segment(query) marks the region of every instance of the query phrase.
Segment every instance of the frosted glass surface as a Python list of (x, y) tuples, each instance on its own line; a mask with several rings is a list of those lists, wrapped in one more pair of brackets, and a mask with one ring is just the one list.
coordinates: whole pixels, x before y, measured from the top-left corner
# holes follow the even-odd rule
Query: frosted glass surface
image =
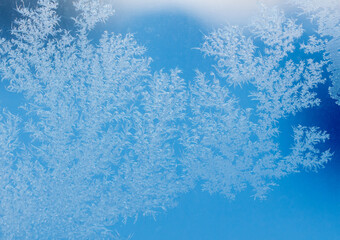
[(277, 239), (339, 239), (340, 233), (340, 138), (340, 69), (340, 7), (338, 1), (329, 0), (317, 3), (311, 0), (271, 1), (258, 2), (244, 0), (237, 3), (230, 1), (147, 1), (142, 4), (137, 1), (83, 0), (32, 0), (21, 2), (3, 0), (0, 4), (0, 108), (0, 239), (217, 239)]

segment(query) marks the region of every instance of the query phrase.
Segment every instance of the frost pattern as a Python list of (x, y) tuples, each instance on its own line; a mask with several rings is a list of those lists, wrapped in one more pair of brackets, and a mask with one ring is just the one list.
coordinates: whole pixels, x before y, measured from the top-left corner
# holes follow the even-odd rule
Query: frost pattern
[[(314, 128), (298, 127), (294, 129), (294, 144), (288, 156), (282, 156), (278, 143), (279, 132), (278, 125), (279, 120), (302, 110), (320, 104), (312, 90), (319, 84), (325, 82), (321, 76), (323, 64), (312, 59), (307, 59), (296, 61), (292, 58), (297, 40), (302, 36), (302, 27), (283, 15), (278, 9), (269, 9), (262, 5), (261, 14), (245, 29), (233, 26), (226, 26), (213, 32), (205, 37), (205, 41), (200, 50), (206, 55), (215, 57), (217, 63), (215, 67), (217, 72), (227, 83), (217, 79), (213, 72), (213, 80), (207, 79), (204, 74), (199, 72), (190, 89), (191, 94), (190, 105), (193, 112), (192, 122), (194, 126), (187, 139), (188, 154), (187, 164), (197, 179), (204, 180), (203, 188), (211, 193), (220, 192), (229, 197), (233, 198), (237, 192), (251, 185), (255, 190), (255, 197), (263, 198), (270, 186), (274, 184), (274, 180), (292, 172), (296, 172), (300, 166), (310, 168), (319, 168), (331, 158), (329, 151), (321, 152), (315, 149), (314, 145), (327, 139), (329, 135)], [(250, 96), (255, 107), (247, 108), (241, 107), (230, 86), (246, 85), (252, 89)], [(261, 50), (260, 45), (266, 46)]]
[[(218, 30), (207, 36), (201, 50), (205, 55), (214, 56), (217, 61), (216, 70), (223, 81), (214, 76), (210, 80), (198, 70), (195, 80), (189, 83), (180, 77), (180, 70), (150, 72), (150, 58), (145, 57), (145, 48), (138, 45), (131, 34), (125, 36), (104, 32), (97, 43), (88, 38), (89, 31), (113, 14), (113, 9), (102, 0), (78, 0), (74, 4), (79, 14), (75, 19), (76, 32), (71, 32), (61, 29), (56, 11), (59, 3), (55, 0), (39, 0), (36, 8), (18, 7), (21, 18), (17, 19), (12, 29), (10, 40), (0, 39), (0, 77), (8, 83), (8, 90), (25, 96), (25, 100), (19, 112), (20, 118), (4, 110), (0, 119), (0, 157), (1, 161), (0, 210), (1, 237), (5, 239), (114, 239), (120, 236), (111, 230), (117, 221), (149, 214), (175, 206), (176, 197), (194, 187), (198, 181), (203, 180), (203, 188), (211, 192), (219, 192), (231, 198), (239, 191), (250, 185), (255, 189), (255, 197), (263, 198), (274, 181), (301, 168), (316, 169), (323, 166), (331, 157), (330, 151), (320, 151), (316, 146), (327, 139), (328, 135), (315, 127), (310, 128), (299, 126), (294, 128), (294, 144), (289, 155), (283, 157), (278, 146), (279, 120), (303, 109), (317, 105), (319, 101), (311, 90), (324, 81), (321, 77), (323, 63), (308, 59), (296, 62), (291, 59), (297, 40), (301, 37), (302, 28), (278, 10), (265, 8), (248, 29), (252, 33), (248, 36), (242, 28), (230, 26)], [(252, 85), (254, 90), (251, 95), (252, 104), (247, 108), (241, 107), (230, 85)], [(258, 43), (266, 46), (263, 51), (257, 48)], [(322, 44), (315, 40), (315, 48)]]
[[(75, 38), (71, 33), (58, 28), (59, 20), (55, 12), (57, 5), (56, 1), (40, 0), (36, 9), (17, 8), (23, 17), (16, 21), (12, 31), (13, 39), (2, 43), (2, 63), (0, 68), (3, 79), (8, 81), (10, 91), (24, 94), (26, 101), (22, 108), (26, 111), (23, 133), (30, 134), (26, 151), (22, 153), (16, 167), (3, 169), (7, 173), (0, 175), (8, 181), (18, 174), (12, 188), (2, 187), (2, 210), (6, 212), (2, 216), (2, 232), (5, 239), (21, 238), (28, 239), (86, 239), (101, 236), (107, 238), (114, 237), (115, 232), (109, 232), (107, 227), (113, 225), (119, 219), (134, 217), (139, 213), (152, 214), (157, 210), (173, 206), (176, 195), (187, 190), (188, 184), (179, 182), (184, 178), (177, 174), (176, 166), (178, 161), (174, 155), (173, 142), (180, 136), (177, 124), (184, 116), (186, 97), (183, 80), (178, 76), (180, 71), (174, 70), (169, 74), (162, 72), (151, 75), (149, 67), (150, 59), (144, 56), (145, 49), (137, 45), (132, 35), (125, 36), (103, 33), (98, 44), (93, 44), (86, 36), (95, 23), (106, 19), (108, 12), (92, 11), (101, 6), (99, 1), (78, 1), (75, 5), (80, 12), (80, 17), (74, 20), (79, 30)], [(8, 146), (4, 146), (3, 157), (15, 152)], [(3, 132), (1, 136), (7, 139), (9, 133)], [(2, 129), (15, 129), (4, 125)]]
[[(332, 81), (332, 85), (329, 89), (329, 93), (332, 98), (335, 99), (337, 104), (340, 105), (340, 2), (336, 0), (327, 0), (323, 1), (309, 0), (292, 0), (293, 3), (303, 10), (306, 15), (310, 18), (312, 22), (316, 24), (317, 28), (316, 30), (318, 37), (313, 36), (308, 45), (315, 49), (313, 51), (326, 51), (325, 59), (329, 61), (328, 70), (332, 75), (331, 77)], [(319, 44), (322, 40), (323, 44)]]

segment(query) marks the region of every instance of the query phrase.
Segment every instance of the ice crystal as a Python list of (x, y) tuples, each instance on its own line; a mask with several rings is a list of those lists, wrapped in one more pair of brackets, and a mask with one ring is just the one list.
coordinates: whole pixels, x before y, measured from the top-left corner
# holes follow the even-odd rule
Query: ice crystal
[[(97, 44), (91, 43), (87, 35), (97, 22), (105, 20), (111, 13), (108, 8), (102, 9), (99, 1), (77, 1), (75, 5), (81, 16), (74, 20), (79, 30), (76, 35), (58, 28), (59, 19), (56, 14), (57, 1), (40, 0), (35, 10), (20, 6), (17, 11), (23, 16), (14, 24), (11, 41), (2, 40), (1, 56), (3, 61), (0, 68), (3, 79), (9, 82), (8, 90), (18, 93), (23, 93), (26, 101), (22, 108), (26, 111), (23, 132), (29, 133), (29, 140), (19, 158), (10, 144), (15, 135), (14, 123), (7, 121), (1, 125), (2, 144), (6, 144), (2, 150), (3, 163), (9, 166), (3, 170), (4, 183), (12, 182), (11, 189), (5, 185), (1, 188), (2, 229), (3, 238), (51, 239), (70, 238), (89, 238), (101, 236), (114, 236), (106, 227), (112, 225), (119, 219), (135, 216), (139, 213), (150, 214), (159, 209), (164, 209), (174, 204), (174, 197), (187, 189), (187, 185), (180, 182), (183, 177), (177, 175), (176, 165), (178, 161), (174, 155), (173, 142), (180, 135), (176, 125), (184, 116), (186, 97), (183, 81), (178, 75), (180, 71), (174, 70), (169, 74), (162, 72), (151, 74), (149, 67), (150, 59), (144, 56), (145, 49), (137, 44), (131, 34), (124, 36), (104, 32)], [(10, 157), (18, 158), (15, 169), (8, 161)]]
[[(335, 99), (337, 104), (340, 105), (340, 5), (339, 1), (335, 0), (316, 1), (314, 0), (292, 0), (292, 2), (300, 8), (312, 22), (312, 23), (316, 25), (316, 33), (317, 37), (314, 35), (309, 43), (309, 46), (313, 46), (315, 49), (315, 44), (319, 45), (317, 50), (321, 52), (325, 51), (325, 59), (329, 61), (328, 70), (332, 75), (331, 77), (332, 81), (332, 85), (329, 89), (329, 93), (332, 98)], [(325, 42), (320, 45), (320, 41)]]
[[(194, 187), (198, 180), (203, 180), (203, 188), (211, 192), (220, 192), (231, 198), (239, 191), (250, 185), (255, 189), (255, 197), (263, 198), (270, 187), (278, 179), (301, 168), (316, 169), (323, 166), (331, 157), (330, 151), (322, 151), (316, 147), (328, 138), (327, 134), (315, 127), (294, 127), (293, 142), (290, 154), (283, 156), (278, 145), (279, 120), (320, 103), (313, 91), (323, 80), (321, 76), (323, 63), (309, 58), (297, 61), (291, 58), (303, 29), (279, 10), (265, 8), (247, 29), (229, 25), (208, 35), (201, 49), (204, 54), (215, 57), (217, 61), (215, 68), (222, 80), (215, 76), (210, 80), (198, 70), (194, 82), (185, 81), (178, 70), (151, 72), (149, 58), (145, 56), (145, 48), (138, 45), (131, 34), (124, 35), (104, 32), (97, 43), (87, 36), (97, 23), (105, 21), (114, 13), (112, 7), (101, 0), (77, 0), (74, 5), (79, 14), (74, 20), (76, 31), (66, 31), (60, 27), (56, 0), (39, 0), (35, 8), (20, 6), (16, 9), (22, 16), (14, 22), (10, 39), (0, 39), (0, 74), (10, 91), (24, 96), (25, 100), (17, 114), (20, 118), (4, 110), (0, 119), (0, 157), (1, 161), (0, 210), (1, 237), (5, 239), (75, 239), (114, 238), (118, 235), (110, 230), (117, 221), (148, 214), (174, 206), (176, 197)], [(252, 86), (251, 100), (255, 103), (247, 108), (242, 107), (233, 92), (233, 86)], [(302, 45), (308, 54), (318, 51), (325, 43), (312, 37), (308, 45)]]
[[(330, 159), (331, 154), (327, 151), (321, 153), (313, 146), (326, 140), (328, 135), (319, 131), (315, 128), (297, 127), (294, 131), (295, 145), (292, 146), (292, 153), (283, 157), (278, 144), (278, 121), (301, 110), (320, 104), (313, 90), (317, 85), (324, 82), (322, 75), (322, 62), (317, 62), (309, 58), (297, 61), (293, 58), (296, 43), (302, 34), (302, 27), (298, 25), (291, 19), (285, 17), (282, 11), (262, 6), (262, 11), (253, 21), (251, 25), (244, 29), (239, 27), (228, 25), (213, 32), (205, 37), (205, 41), (200, 50), (206, 55), (214, 57), (217, 62), (215, 68), (220, 77), (225, 80), (226, 86), (214, 76), (213, 80), (208, 80), (205, 75), (199, 72), (190, 89), (191, 95), (191, 108), (193, 112), (192, 122), (194, 126), (188, 138), (188, 159), (185, 160), (196, 178), (204, 180), (203, 188), (211, 192), (219, 192), (233, 198), (237, 192), (251, 185), (255, 190), (255, 197), (263, 197), (275, 180), (302, 167), (318, 168)], [(242, 108), (229, 86), (246, 85), (252, 89), (250, 96), (255, 104), (253, 108)]]

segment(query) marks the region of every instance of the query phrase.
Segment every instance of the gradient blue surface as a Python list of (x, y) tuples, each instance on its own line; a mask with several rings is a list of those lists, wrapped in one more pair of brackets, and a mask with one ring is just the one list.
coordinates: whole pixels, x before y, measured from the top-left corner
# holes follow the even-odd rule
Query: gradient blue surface
[[(133, 233), (133, 240), (184, 240), (188, 239), (203, 240), (296, 240), (340, 240), (340, 108), (329, 96), (327, 91), (329, 82), (318, 88), (318, 95), (322, 102), (320, 106), (305, 110), (293, 117), (283, 120), (280, 126), (283, 132), (282, 148), (289, 148), (291, 131), (287, 130), (290, 125), (299, 124), (310, 126), (318, 126), (329, 133), (331, 137), (326, 144), (334, 153), (333, 160), (317, 172), (305, 172), (289, 175), (278, 182), (279, 186), (273, 187), (266, 200), (261, 201), (251, 198), (252, 192), (247, 190), (237, 195), (235, 200), (229, 200), (218, 194), (210, 195), (197, 187), (191, 192), (186, 194), (178, 199), (178, 206), (156, 216), (156, 220), (151, 217), (140, 217), (135, 224), (131, 218), (126, 224), (120, 223), (113, 227), (123, 237)], [(135, 34), (136, 41), (147, 48), (147, 55), (153, 58), (152, 70), (179, 68), (184, 72), (180, 75), (185, 79), (193, 79), (195, 75), (194, 70), (198, 68), (202, 71), (209, 71), (212, 60), (203, 56), (195, 47), (199, 47), (203, 41), (203, 34), (207, 34), (211, 31), (211, 27), (201, 25), (197, 20), (183, 14), (175, 12), (162, 12), (130, 19), (123, 23), (115, 21), (115, 16), (106, 23), (101, 25), (92, 33), (94, 38), (104, 30), (125, 34), (131, 32)], [(15, 13), (10, 14), (13, 10), (13, 4), (8, 2), (0, 6), (1, 26), (4, 30), (5, 36)], [(11, 94), (4, 90), (2, 84), (0, 102), (10, 109), (15, 109), (21, 101), (16, 94)]]

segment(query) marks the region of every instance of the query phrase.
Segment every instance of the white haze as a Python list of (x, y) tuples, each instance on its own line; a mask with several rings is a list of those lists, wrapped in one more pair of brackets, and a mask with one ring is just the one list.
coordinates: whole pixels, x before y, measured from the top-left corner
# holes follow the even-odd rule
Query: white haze
[[(257, 10), (260, 1), (252, 0), (105, 0), (112, 3), (118, 15), (124, 14), (126, 16), (131, 17), (159, 11), (174, 10), (178, 10), (194, 17), (206, 23), (213, 23), (222, 24), (226, 22), (242, 22), (246, 20)], [(262, 0), (261, 2), (270, 6), (280, 4), (281, 0)]]

